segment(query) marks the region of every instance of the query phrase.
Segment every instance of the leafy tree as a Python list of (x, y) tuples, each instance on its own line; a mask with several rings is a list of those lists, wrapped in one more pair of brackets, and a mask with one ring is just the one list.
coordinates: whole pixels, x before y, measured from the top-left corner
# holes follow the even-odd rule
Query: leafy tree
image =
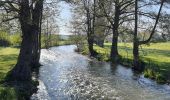
[(122, 24), (128, 21), (132, 20), (134, 19), (128, 17), (131, 16), (133, 12), (132, 13), (131, 7), (135, 6), (134, 5), (134, 1), (132, 0), (106, 0), (101, 2), (100, 7), (102, 10), (104, 15), (107, 19), (109, 23), (110, 27), (111, 26), (113, 38), (112, 36), (112, 44), (111, 49), (110, 58), (112, 62), (117, 62), (119, 58), (118, 49), (118, 41), (119, 33), (122, 33), (118, 31), (120, 30), (119, 29)]
[[(140, 63), (139, 54), (139, 46), (143, 44), (146, 44), (150, 42), (154, 34), (159, 20), (161, 13), (162, 7), (163, 9), (163, 5), (165, 1), (166, 0), (161, 0), (160, 8), (159, 9), (158, 14), (157, 14), (155, 19), (155, 23), (148, 38), (148, 39), (141, 41), (139, 41), (138, 36), (138, 12), (139, 8), (138, 4), (139, 0), (135, 0), (135, 25), (134, 32), (133, 47), (133, 59), (134, 69), (140, 71), (142, 70), (142, 64)], [(146, 13), (143, 13), (141, 14), (147, 16)], [(146, 3), (149, 4), (150, 6), (150, 3)], [(152, 2), (151, 3), (152, 5)]]

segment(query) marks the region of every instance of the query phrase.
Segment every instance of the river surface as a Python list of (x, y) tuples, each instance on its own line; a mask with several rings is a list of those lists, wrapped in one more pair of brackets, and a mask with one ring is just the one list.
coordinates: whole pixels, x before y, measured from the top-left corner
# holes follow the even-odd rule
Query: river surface
[(170, 86), (166, 85), (158, 85), (153, 81), (145, 78), (141, 75), (136, 74), (129, 68), (124, 67), (120, 65), (110, 65), (109, 63), (103, 62), (92, 61), (87, 57), (77, 53), (73, 51), (76, 47), (73, 45), (68, 45), (70, 46), (65, 46), (53, 47), (48, 50), (43, 49), (41, 56), (41, 60), (40, 60), (43, 65), (40, 69), (39, 76), (39, 84), (38, 88), (39, 88), (38, 92), (31, 97), (32, 100), (170, 100)]

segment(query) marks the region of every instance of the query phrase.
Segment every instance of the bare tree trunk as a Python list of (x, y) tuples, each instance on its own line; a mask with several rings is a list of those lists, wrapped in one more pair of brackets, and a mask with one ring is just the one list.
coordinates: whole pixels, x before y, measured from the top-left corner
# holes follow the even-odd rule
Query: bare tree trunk
[(117, 56), (119, 56), (118, 51), (118, 31), (114, 29), (113, 30), (113, 35), (112, 40), (111, 53), (111, 57), (110, 55), (111, 61), (116, 63), (117, 62), (119, 57)]
[(90, 56), (94, 56), (95, 55), (93, 47), (93, 40), (90, 36), (88, 39), (88, 46), (90, 54)]
[(113, 29), (113, 34), (112, 41), (111, 52), (110, 55), (111, 53), (110, 57), (112, 62), (116, 63), (117, 62), (119, 57), (118, 50), (118, 38), (119, 32), (118, 34), (119, 21), (120, 13), (119, 0), (116, 0), (115, 5), (115, 13), (114, 24), (111, 26), (113, 26), (112, 31)]
[(133, 69), (136, 70), (141, 71), (142, 69), (142, 68), (139, 56), (139, 46), (138, 41), (134, 39), (133, 48)]
[(140, 65), (139, 62), (140, 64), (139, 57), (139, 49), (138, 36), (138, 0), (135, 0), (135, 27), (134, 31), (135, 29), (134, 33), (134, 37), (133, 42), (134, 40), (133, 45), (133, 57), (134, 61), (133, 59), (133, 65), (135, 70), (139, 70), (142, 69), (138, 66)]

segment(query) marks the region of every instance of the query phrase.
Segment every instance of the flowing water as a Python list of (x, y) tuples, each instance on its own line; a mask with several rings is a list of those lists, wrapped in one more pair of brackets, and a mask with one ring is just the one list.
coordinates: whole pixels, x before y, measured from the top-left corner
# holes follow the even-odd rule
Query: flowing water
[(153, 81), (145, 78), (141, 75), (136, 74), (129, 68), (124, 67), (120, 65), (110, 65), (109, 63), (103, 62), (92, 61), (87, 57), (76, 53), (74, 50), (76, 48), (73, 44), (69, 46), (65, 46), (53, 47), (48, 50), (43, 49), (41, 56), (41, 60), (40, 60), (43, 65), (40, 69), (39, 78), (40, 83), (38, 92), (32, 96), (32, 100), (170, 100), (170, 86), (166, 85), (158, 85)]

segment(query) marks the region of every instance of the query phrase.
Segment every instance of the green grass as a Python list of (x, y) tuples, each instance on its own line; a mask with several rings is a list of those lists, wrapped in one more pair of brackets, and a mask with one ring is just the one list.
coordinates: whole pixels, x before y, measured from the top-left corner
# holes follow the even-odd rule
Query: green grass
[[(16, 63), (18, 54), (19, 53), (19, 49), (13, 48), (7, 47), (9, 48), (4, 48), (0, 47), (0, 79), (1, 83), (3, 83), (2, 82), (5, 78), (7, 74), (13, 67)], [(0, 85), (0, 99), (3, 100), (17, 100), (17, 94), (14, 88), (10, 87), (7, 87), (2, 84), (1, 84)]]
[[(169, 83), (170, 81), (170, 42), (165, 42), (167, 43), (152, 43), (148, 45), (143, 45), (141, 46), (139, 51), (140, 53), (140, 59), (145, 62), (145, 66), (146, 68), (144, 72), (144, 74), (145, 76), (150, 78), (155, 79), (160, 83), (165, 83), (165, 81)], [(133, 55), (132, 54), (132, 43), (119, 43), (118, 46), (119, 46), (118, 51), (119, 49), (119, 53), (121, 56), (121, 63), (128, 66), (132, 66)], [(109, 59), (110, 50), (111, 46), (111, 43), (105, 43), (105, 47), (103, 48), (100, 47), (95, 45), (94, 48), (99, 54), (99, 60), (101, 60), (108, 61)]]

